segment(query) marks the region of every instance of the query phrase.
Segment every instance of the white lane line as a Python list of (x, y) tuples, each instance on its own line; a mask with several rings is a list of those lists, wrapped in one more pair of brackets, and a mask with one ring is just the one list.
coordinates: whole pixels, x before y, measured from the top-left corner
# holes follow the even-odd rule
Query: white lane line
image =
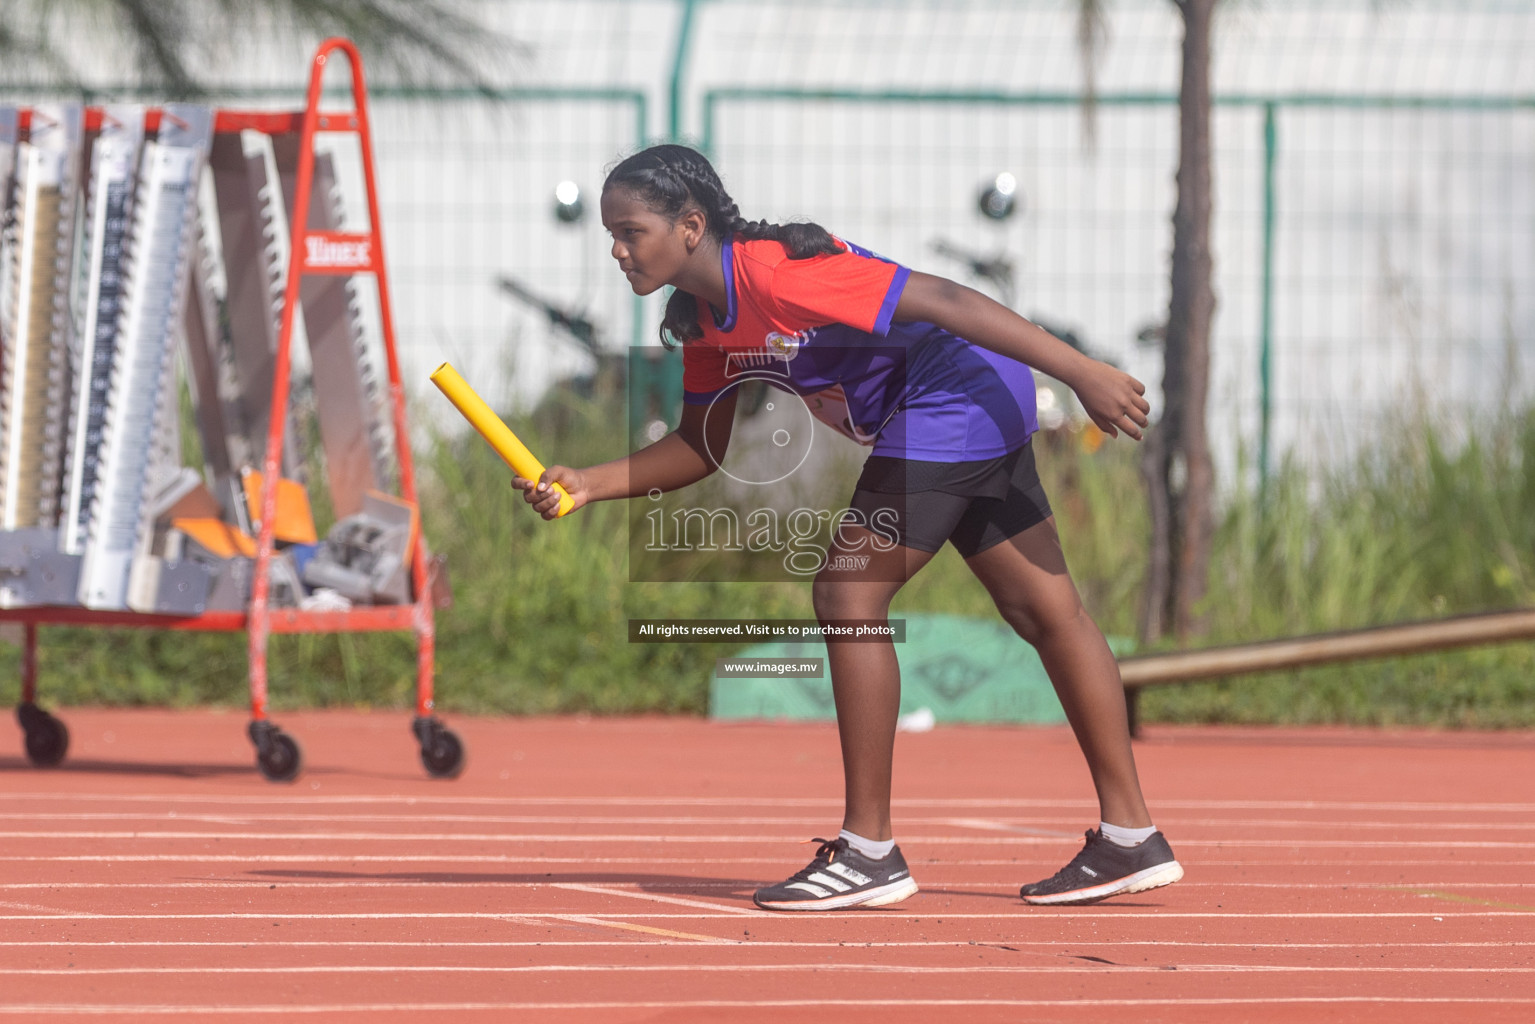
[[(37, 801), (52, 803), (98, 802), (116, 806), (125, 803), (209, 804), (222, 808), (234, 805), (317, 805), (350, 804), (439, 807), (456, 805), (479, 806), (635, 807), (639, 806), (716, 807), (768, 807), (843, 808), (841, 797), (801, 798), (662, 796), (563, 796), (481, 797), (446, 794), (418, 797), (405, 794), (363, 795), (294, 794), (281, 796), (241, 794), (214, 795), (131, 793), (97, 794), (30, 792), (0, 793), (0, 800)], [(1484, 812), (1524, 815), (1535, 813), (1535, 803), (1380, 801), (1157, 799), (1154, 810), (1248, 810), (1399, 811), (1405, 813), (1444, 811), (1461, 813)], [(1079, 800), (1019, 798), (904, 798), (891, 801), (896, 808), (1035, 808), (1066, 809), (1085, 815), (1096, 812), (1092, 805)]]
[(119, 1017), (157, 1015), (185, 1015), (203, 1017), (260, 1014), (264, 1015), (366, 1013), (439, 1013), (580, 1010), (587, 1011), (777, 1009), (828, 1008), (976, 1008), (1065, 1009), (1080, 1008), (1228, 1006), (1263, 1006), (1280, 1005), (1333, 1007), (1340, 1004), (1400, 1006), (1535, 1006), (1535, 998), (1370, 996), (1332, 995), (1311, 997), (1279, 997), (1156, 999), (961, 999), (721, 1000), (413, 1003), (254, 1004), (249, 1006), (149, 1004), (48, 1004), (0, 1005), (0, 1013), (36, 1016), (62, 1014)]
[[(573, 915), (564, 911), (525, 910), (514, 912), (356, 912), (307, 914), (280, 912), (168, 913), (156, 914), (73, 912), (67, 915), (0, 914), (0, 921), (48, 921), (71, 920), (113, 921), (272, 920), (321, 921), (364, 920), (515, 920), (521, 918), (560, 920)], [(1535, 917), (1535, 909), (1460, 909), (1458, 904), (1418, 911), (1253, 912), (1130, 911), (1107, 905), (1085, 913), (1105, 919), (1289, 920), (1310, 919), (1324, 920), (1345, 919), (1353, 920), (1526, 918)], [(1021, 907), (1012, 913), (953, 913), (940, 909), (919, 913), (884, 910), (821, 911), (812, 915), (819, 920), (846, 916), (865, 920), (910, 921), (1003, 920), (1017, 922), (1031, 917), (1045, 919), (1064, 916), (1051, 911), (1066, 911), (1073, 920), (1084, 920), (1083, 908)], [(746, 914), (765, 919), (784, 919), (783, 913), (711, 906), (715, 913), (690, 914), (659, 912), (635, 913), (602, 912), (598, 917), (617, 919), (648, 920), (730, 920)]]
[[(701, 835), (600, 833), (596, 834), (559, 833), (457, 833), (314, 831), (182, 831), (145, 829), (114, 831), (0, 831), (0, 839), (81, 840), (241, 840), (293, 842), (386, 842), (411, 841), (415, 842), (572, 843), (748, 843), (798, 844), (803, 836), (775, 836)], [(970, 837), (949, 837), (953, 842), (1015, 842), (1020, 840), (989, 840)]]
[[(555, 815), (435, 814), (410, 815), (350, 813), (191, 813), (170, 810), (157, 812), (0, 812), (0, 821), (53, 822), (136, 822), (240, 826), (318, 823), (330, 825), (378, 824), (437, 825), (462, 824), (478, 825), (661, 826), (698, 828), (803, 826), (809, 832), (819, 827), (804, 817), (749, 816)], [(937, 826), (1081, 841), (1082, 830), (1063, 830), (1059, 817), (1024, 818), (928, 817), (903, 816), (899, 821), (905, 839), (914, 828)], [(1159, 822), (1165, 830), (1193, 828), (1314, 830), (1402, 830), (1402, 821), (1303, 819), (1273, 819), (1185, 818), (1164, 815)], [(1414, 832), (1535, 831), (1535, 820), (1496, 821), (1411, 822)], [(1196, 841), (1179, 835), (1182, 844)], [(163, 834), (150, 830), (145, 835)]]
[[(673, 889), (686, 892), (702, 889), (738, 891), (750, 882), (708, 880), (644, 883), (646, 891), (624, 890), (621, 886), (635, 883), (616, 878), (610, 883), (618, 888), (603, 888), (589, 884), (539, 880), (504, 879), (493, 876), (469, 880), (400, 879), (374, 879), (360, 876), (338, 880), (321, 880), (260, 877), (253, 879), (122, 882), (0, 882), (0, 890), (159, 890), (210, 889), (214, 890), (329, 889), (422, 889), (559, 888), (609, 895), (618, 895), (713, 908), (714, 904), (690, 903), (686, 900), (655, 895), (652, 890)], [(1535, 890), (1535, 882), (1460, 881), (1376, 882), (1353, 878), (1320, 883), (1182, 880), (1178, 891), (1200, 888), (1220, 890), (1237, 889), (1313, 890), (1333, 892), (1348, 890), (1372, 894), (1430, 896), (1421, 890)], [(1007, 892), (1016, 891), (1016, 883), (971, 879), (935, 879), (925, 872), (920, 881), (926, 889), (977, 888)], [(0, 902), (0, 907), (48, 910), (23, 904)]]
[[(1036, 947), (1069, 955), (1068, 950), (1081, 949), (1097, 953), (1121, 947), (1171, 947), (1195, 949), (1301, 949), (1326, 950), (1414, 949), (1419, 948), (1509, 949), (1535, 946), (1535, 941), (1512, 940), (1476, 942), (1214, 942), (1206, 941), (1093, 939), (1090, 945), (1078, 946), (1067, 940), (926, 940), (860, 941), (857, 948), (1013, 948)], [(243, 950), (289, 948), (401, 948), (419, 951), (424, 943), (418, 940), (262, 940), (258, 942), (231, 940), (67, 940), (0, 941), (0, 948), (64, 947), (69, 948), (237, 948)], [(432, 939), (430, 946), (443, 948), (604, 947), (634, 948), (634, 941), (608, 940), (556, 940), (450, 941)], [(812, 949), (837, 948), (846, 945), (842, 940), (800, 941), (718, 938), (718, 942), (757, 947)], [(696, 939), (682, 942), (656, 941), (644, 945), (671, 946), (695, 946)], [(533, 919), (540, 924), (548, 924), (548, 917)], [(567, 915), (580, 922), (580, 915)]]
[[(672, 964), (540, 964), (518, 965), (304, 965), (245, 967), (178, 966), (89, 968), (73, 967), (36, 969), (0, 967), (0, 977), (196, 975), (441, 974), (503, 974), (718, 973), (826, 973), (930, 975), (1108, 973), (1166, 973), (1169, 966), (1055, 962), (1051, 963), (949, 966), (815, 962), (771, 964), (708, 964), (695, 962)], [(1486, 975), (1535, 974), (1533, 967), (1458, 967), (1194, 964), (1178, 963), (1176, 972), (1204, 974), (1343, 974)]]
[[(405, 794), (341, 795), (299, 792), (291, 796), (236, 794), (214, 796), (191, 793), (123, 793), (117, 794), (53, 793), (31, 791), (0, 793), (0, 803), (11, 799), (19, 802), (40, 801), (51, 803), (155, 803), (269, 806), (318, 805), (345, 804), (438, 807), (457, 805), (503, 807), (636, 807), (804, 807), (808, 808), (843, 807), (843, 800), (836, 798), (796, 798), (657, 796), (616, 797), (608, 795), (568, 796), (474, 796), (446, 793), (440, 796), (418, 797)], [(901, 806), (996, 806), (1086, 808), (1091, 805), (1069, 800), (989, 801), (959, 800), (893, 801)], [(1455, 805), (1458, 809), (1473, 810), (1476, 805)], [(1515, 812), (1524, 810), (1520, 805), (1505, 805)]]
[[(0, 821), (59, 822), (132, 821), (233, 824), (321, 822), (327, 824), (345, 823), (390, 824), (510, 824), (676, 826), (717, 827), (726, 826), (801, 826), (812, 828), (818, 827), (805, 816), (680, 816), (581, 814), (546, 815), (448, 814), (377, 814), (334, 812), (265, 814), (261, 813), (216, 813), (167, 810), (158, 812), (26, 812), (0, 813)], [(954, 823), (952, 818), (906, 817), (901, 820), (904, 825), (946, 825)], [(1078, 831), (1045, 833), (1079, 839), (1082, 833)], [(1401, 822), (1392, 822), (1385, 827), (1401, 828)], [(1040, 819), (1055, 825), (1058, 819)], [(1339, 822), (1339, 827), (1355, 824)]]
[[(280, 854), (122, 854), (84, 855), (0, 855), (0, 863), (244, 863), (469, 864), (513, 865), (525, 864), (592, 865), (738, 865), (783, 864), (783, 856), (767, 856), (731, 858), (709, 857), (668, 858), (644, 855), (613, 857), (435, 853), (427, 854), (333, 854), (304, 853)], [(1369, 867), (1395, 868), (1410, 867), (1516, 867), (1527, 870), (1528, 859), (1494, 860), (1431, 859), (1373, 860), (1215, 860), (1202, 857), (1197, 861), (1200, 868), (1304, 867), (1309, 868), (1342, 867), (1353, 869)], [(1022, 868), (1031, 863), (1055, 863), (1054, 855), (1035, 861), (1012, 859), (942, 859), (943, 866), (995, 867)]]
[[(1081, 833), (1047, 829), (1042, 829), (1017, 822), (972, 818), (943, 819), (934, 823), (960, 828), (969, 828), (985, 831), (1010, 833), (1049, 837), (1060, 839), (1077, 839)], [(903, 830), (908, 823), (908, 819), (903, 819), (901, 823)]]
[(624, 921), (618, 921), (586, 916), (568, 915), (564, 923), (579, 924), (639, 933), (662, 940), (683, 940), (685, 944), (697, 945), (702, 944), (716, 945), (737, 943), (738, 940), (726, 939), (718, 936), (684, 932)]
[[(550, 887), (594, 894), (638, 899), (673, 905), (685, 906), (714, 911), (721, 911), (752, 916), (760, 916), (760, 911), (754, 909), (742, 908), (726, 905), (623, 889), (602, 887), (588, 884), (556, 882)], [(738, 888), (720, 882), (720, 888)]]
[[(1401, 830), (1409, 825), (1401, 821), (1377, 821), (1354, 818), (1344, 819), (1294, 819), (1182, 818), (1170, 815), (1159, 815), (1158, 824), (1166, 833), (1175, 828), (1265, 829), (1270, 828), (1301, 830)], [(1060, 825), (1059, 819), (997, 818), (959, 818), (931, 819), (902, 817), (898, 823), (904, 828), (907, 824), (937, 824), (994, 831), (1007, 831), (1081, 839), (1084, 830), (1067, 832), (1030, 827), (1041, 824)], [(1501, 830), (1506, 831), (1535, 831), (1535, 820), (1501, 822), (1473, 821), (1438, 822), (1416, 821), (1410, 823), (1412, 830), (1465, 831)], [(742, 819), (749, 824), (758, 819)]]
[[(133, 831), (0, 831), (0, 839), (37, 839), (58, 841), (101, 840), (243, 840), (289, 842), (440, 842), (551, 843), (758, 844), (792, 844), (804, 841), (798, 836), (718, 835), (680, 836), (672, 833), (658, 835), (543, 833), (289, 832), (249, 832), (137, 830)], [(1179, 847), (1357, 849), (1529, 849), (1530, 843), (1517, 841), (1310, 839), (1290, 836), (1282, 839), (1178, 838)], [(1030, 836), (929, 836), (919, 834), (902, 836), (905, 843), (1059, 846), (1059, 839)]]
[(77, 916), (78, 912), (70, 910), (42, 905), (27, 903), (0, 901), (0, 908), (30, 911), (45, 913), (51, 916)]

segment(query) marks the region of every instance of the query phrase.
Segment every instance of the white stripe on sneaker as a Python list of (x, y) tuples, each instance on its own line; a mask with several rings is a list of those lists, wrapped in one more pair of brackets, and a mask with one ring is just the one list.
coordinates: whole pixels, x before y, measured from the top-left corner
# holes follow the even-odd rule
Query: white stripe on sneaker
[(807, 882), (794, 882), (785, 886), (785, 888), (798, 889), (808, 892), (817, 897), (823, 899), (832, 895), (831, 891)]
[(819, 871), (808, 876), (808, 881), (827, 887), (839, 893), (846, 892), (852, 887), (842, 880)]
[[(830, 895), (814, 900), (777, 900), (759, 901), (757, 905), (767, 910), (804, 912), (829, 911), (858, 907), (880, 907), (903, 901), (917, 892), (918, 887), (914, 880), (908, 877), (900, 881), (873, 888), (840, 895)], [(807, 888), (806, 883), (791, 883), (788, 888)]]
[(828, 865), (826, 870), (837, 874), (856, 885), (865, 885), (871, 882), (871, 878), (841, 862), (835, 862)]

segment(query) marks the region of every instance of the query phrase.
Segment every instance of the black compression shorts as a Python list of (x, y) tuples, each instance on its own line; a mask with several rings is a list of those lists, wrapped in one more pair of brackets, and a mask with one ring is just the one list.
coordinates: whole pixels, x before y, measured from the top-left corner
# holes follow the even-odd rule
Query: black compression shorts
[(878, 523), (877, 532), (897, 538), (900, 545), (934, 553), (948, 540), (967, 559), (1048, 519), (1052, 512), (1036, 469), (1031, 442), (1011, 452), (992, 459), (955, 463), (929, 462), (882, 456), (869, 456), (849, 505), (861, 515), (863, 523)]

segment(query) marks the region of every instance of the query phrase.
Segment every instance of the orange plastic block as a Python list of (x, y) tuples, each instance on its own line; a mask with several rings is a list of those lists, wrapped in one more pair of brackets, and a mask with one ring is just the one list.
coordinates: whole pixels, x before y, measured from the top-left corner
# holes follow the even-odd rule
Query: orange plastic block
[(236, 527), (217, 518), (203, 517), (184, 517), (172, 519), (172, 527), (184, 533), (210, 552), (222, 558), (241, 556), (254, 559), (256, 553), (256, 541)]
[[(280, 542), (303, 544), (313, 544), (319, 542), (307, 492), (303, 486), (295, 481), (280, 478), (277, 484), (276, 521), (274, 527), (274, 539)], [(251, 470), (244, 473), (242, 482), (251, 522), (259, 523), (261, 513), (262, 473)]]

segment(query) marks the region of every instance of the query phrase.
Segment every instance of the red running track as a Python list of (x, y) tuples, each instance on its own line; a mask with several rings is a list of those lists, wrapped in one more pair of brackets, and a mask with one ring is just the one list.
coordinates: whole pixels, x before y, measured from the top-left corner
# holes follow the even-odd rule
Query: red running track
[(836, 735), (831, 725), (720, 724), (691, 719), (453, 719), (469, 750), (469, 769), (456, 782), (428, 779), (403, 714), (290, 713), (281, 724), (303, 743), (309, 767), (294, 785), (272, 785), (256, 775), (241, 713), (65, 709), (72, 758), (54, 771), (28, 767), (15, 739), (0, 734), (0, 1021), (265, 1021), (284, 1014), (325, 1021), (783, 1021), (822, 1011), (848, 1021), (1376, 1021), (1535, 1021), (1535, 735), (1151, 727), (1137, 751), (1154, 812), (1188, 872), (1179, 885), (1084, 908), (1027, 908), (1017, 886), (1048, 875), (1073, 855), (1096, 816), (1083, 764), (1068, 733), (1056, 728), (947, 727), (898, 739), (897, 835), (923, 891), (888, 910), (798, 916), (757, 912), (749, 893), (800, 868), (812, 852), (798, 841), (836, 832), (841, 804)]

